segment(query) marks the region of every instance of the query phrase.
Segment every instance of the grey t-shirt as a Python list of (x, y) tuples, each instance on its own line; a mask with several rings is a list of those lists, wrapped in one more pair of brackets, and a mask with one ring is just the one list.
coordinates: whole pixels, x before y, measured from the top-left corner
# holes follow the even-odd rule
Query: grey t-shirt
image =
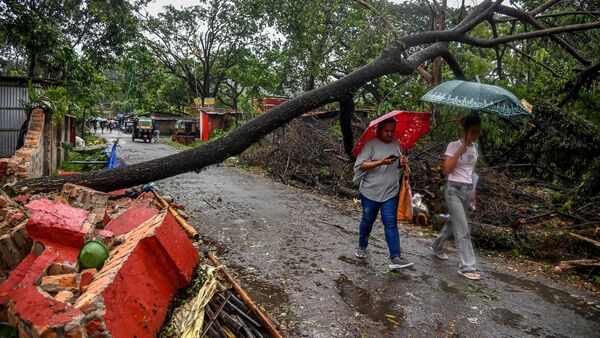
[(382, 158), (390, 155), (401, 156), (401, 145), (395, 140), (388, 144), (383, 142), (375, 138), (366, 143), (358, 156), (354, 166), (354, 182), (359, 184), (359, 190), (362, 195), (369, 199), (379, 202), (383, 202), (395, 196), (399, 193), (399, 183), (401, 172), (401, 168), (399, 165), (399, 159), (389, 165), (382, 165), (365, 171), (360, 168), (361, 164), (368, 161), (380, 160)]

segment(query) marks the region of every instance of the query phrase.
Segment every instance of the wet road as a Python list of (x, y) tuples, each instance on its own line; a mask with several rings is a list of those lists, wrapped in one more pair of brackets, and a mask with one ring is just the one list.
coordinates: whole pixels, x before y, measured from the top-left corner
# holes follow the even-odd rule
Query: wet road
[[(449, 261), (444, 262), (433, 257), (428, 248), (433, 238), (420, 235), (418, 229), (401, 229), (402, 248), (407, 258), (417, 264), (399, 273), (388, 271), (387, 249), (381, 223), (376, 224), (370, 243), (371, 254), (365, 261), (353, 257), (353, 248), (357, 239), (360, 207), (347, 201), (339, 201), (280, 184), (264, 177), (219, 165), (196, 173), (190, 173), (156, 182), (163, 193), (171, 195), (192, 215), (190, 221), (215, 249), (222, 262), (227, 265), (253, 299), (285, 325), (289, 336), (328, 337), (432, 337), (436, 336), (477, 337), (600, 337), (600, 314), (591, 303), (598, 303), (597, 295), (556, 284), (546, 277), (532, 276), (512, 270), (498, 258), (479, 257), (483, 279), (475, 283), (457, 275), (457, 255), (451, 251)], [(117, 155), (129, 164), (175, 153), (176, 149), (165, 144), (132, 143), (127, 136)]]

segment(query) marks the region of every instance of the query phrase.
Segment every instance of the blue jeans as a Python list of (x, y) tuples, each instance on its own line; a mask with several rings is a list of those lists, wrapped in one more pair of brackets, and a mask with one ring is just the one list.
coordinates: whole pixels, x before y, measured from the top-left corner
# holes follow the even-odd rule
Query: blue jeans
[(382, 202), (378, 202), (371, 200), (360, 194), (360, 197), (363, 209), (362, 217), (359, 229), (359, 248), (366, 249), (368, 245), (368, 240), (374, 223), (380, 210), (381, 210), (381, 218), (384, 225), (385, 238), (389, 249), (390, 258), (399, 257), (401, 256), (400, 242), (397, 224), (397, 210), (399, 199), (397, 195), (389, 200)]

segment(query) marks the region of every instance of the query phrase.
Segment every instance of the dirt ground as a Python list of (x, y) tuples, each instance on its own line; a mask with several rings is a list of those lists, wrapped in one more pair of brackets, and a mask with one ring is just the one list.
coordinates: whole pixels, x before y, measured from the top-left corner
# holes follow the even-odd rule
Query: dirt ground
[[(254, 300), (284, 325), (288, 336), (327, 337), (430, 337), (434, 336), (479, 337), (600, 337), (600, 312), (598, 295), (583, 289), (555, 282), (532, 264), (516, 264), (511, 260), (496, 256), (478, 255), (483, 280), (475, 282), (467, 280), (457, 274), (458, 257), (452, 249), (449, 261), (441, 261), (432, 256), (428, 248), (433, 238), (416, 228), (401, 227), (401, 244), (404, 255), (416, 265), (399, 273), (388, 270), (388, 251), (383, 235), (383, 226), (378, 220), (370, 242), (371, 255), (363, 261), (354, 257), (354, 246), (357, 241), (360, 205), (321, 196), (274, 182), (266, 177), (217, 164), (198, 173), (189, 173), (156, 182), (162, 193), (173, 196), (191, 216), (190, 220)], [(172, 154), (178, 150), (166, 144), (132, 143), (129, 135), (124, 135), (117, 156), (128, 164)], [(118, 135), (114, 133), (102, 135), (110, 139)]]

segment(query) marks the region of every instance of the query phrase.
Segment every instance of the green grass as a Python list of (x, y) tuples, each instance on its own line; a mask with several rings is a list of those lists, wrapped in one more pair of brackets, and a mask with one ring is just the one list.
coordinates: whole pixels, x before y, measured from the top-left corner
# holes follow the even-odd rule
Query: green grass
[(57, 168), (57, 171), (60, 170), (72, 172), (81, 172), (97, 170), (102, 169), (104, 165), (73, 164), (69, 162), (76, 161), (107, 161), (109, 156), (101, 154), (102, 148), (95, 151), (96, 152), (84, 154), (72, 151), (68, 155), (67, 159)]
[(195, 148), (200, 146), (206, 143), (206, 142), (199, 140), (197, 140), (193, 142), (188, 145), (184, 145), (177, 142), (172, 141), (170, 140), (166, 140), (165, 143), (179, 149), (183, 150), (187, 150)]

